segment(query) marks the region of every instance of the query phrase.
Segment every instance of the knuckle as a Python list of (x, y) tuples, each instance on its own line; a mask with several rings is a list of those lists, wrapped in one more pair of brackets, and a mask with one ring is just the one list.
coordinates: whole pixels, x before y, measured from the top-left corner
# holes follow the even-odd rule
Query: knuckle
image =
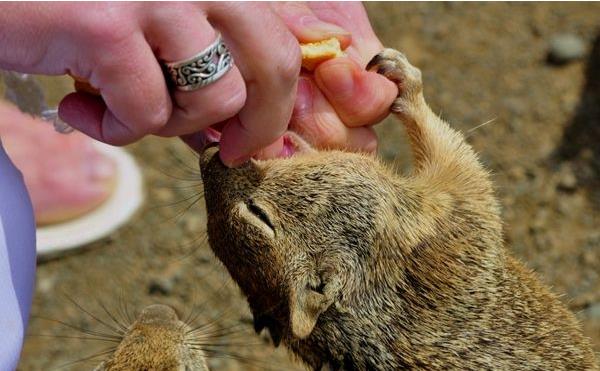
[(145, 121), (145, 124), (151, 134), (152, 133), (161, 129), (166, 125), (170, 117), (170, 110), (168, 106), (163, 105), (159, 105), (148, 111), (147, 118)]
[(79, 32), (76, 34), (85, 39), (86, 44), (95, 48), (102, 46), (103, 48), (120, 45), (132, 35), (136, 22), (132, 21), (132, 17), (123, 9), (113, 4), (101, 4), (92, 12), (79, 12), (76, 22)]

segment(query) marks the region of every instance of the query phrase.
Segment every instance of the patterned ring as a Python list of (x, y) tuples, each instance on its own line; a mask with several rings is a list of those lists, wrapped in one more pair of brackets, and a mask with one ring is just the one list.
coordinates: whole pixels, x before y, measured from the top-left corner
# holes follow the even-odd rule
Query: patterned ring
[(208, 85), (216, 81), (227, 73), (233, 66), (233, 59), (229, 51), (223, 41), (219, 33), (214, 43), (199, 53), (188, 59), (181, 61), (164, 63), (166, 72), (176, 89), (183, 91), (192, 91)]

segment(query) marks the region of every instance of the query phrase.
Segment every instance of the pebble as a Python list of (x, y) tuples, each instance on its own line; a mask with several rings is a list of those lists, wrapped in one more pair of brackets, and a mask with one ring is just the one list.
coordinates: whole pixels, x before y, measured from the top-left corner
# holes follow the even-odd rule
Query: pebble
[(577, 187), (577, 178), (574, 173), (573, 168), (569, 164), (565, 163), (560, 168), (558, 175), (558, 180), (557, 189), (565, 191), (574, 191)]
[(560, 34), (555, 36), (551, 39), (548, 54), (548, 60), (550, 63), (559, 65), (566, 64), (584, 57), (586, 52), (586, 47), (584, 41), (578, 36), (571, 34)]
[(175, 285), (175, 280), (171, 277), (154, 277), (150, 282), (148, 288), (148, 293), (152, 295), (156, 295), (157, 294), (161, 295), (168, 296), (172, 293)]
[(47, 276), (49, 277), (39, 277), (37, 281), (36, 288), (39, 292), (43, 294), (47, 294), (53, 291), (55, 287), (56, 281), (56, 277), (52, 276)]

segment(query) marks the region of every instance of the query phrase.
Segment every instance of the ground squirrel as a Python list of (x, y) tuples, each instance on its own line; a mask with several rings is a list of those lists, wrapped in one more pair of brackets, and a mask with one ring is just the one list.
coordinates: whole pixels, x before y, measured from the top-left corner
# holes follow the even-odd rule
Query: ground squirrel
[(94, 369), (94, 371), (140, 371), (144, 370), (167, 371), (208, 371), (204, 352), (200, 346), (202, 337), (188, 325), (180, 320), (174, 310), (170, 306), (155, 304), (144, 308), (134, 323), (126, 328), (121, 328), (122, 334), (120, 343), (107, 359)]
[(422, 95), (421, 73), (397, 51), (388, 48), (375, 57), (368, 66), (398, 84), (399, 94), (391, 109), (406, 126), (414, 154), (414, 173), (403, 178), (367, 154), (308, 150), (299, 138), (291, 137), (303, 149), (289, 159), (253, 160), (238, 169), (228, 169), (220, 162), (216, 147), (207, 147), (200, 159), (208, 217), (209, 244), (248, 299), (257, 332), (267, 326), (275, 343), (282, 342), (311, 367), (352, 370), (430, 369), (573, 370), (597, 369), (595, 357), (576, 320), (557, 297), (504, 249), (499, 206), (488, 174), (460, 133), (456, 132), (430, 110)]

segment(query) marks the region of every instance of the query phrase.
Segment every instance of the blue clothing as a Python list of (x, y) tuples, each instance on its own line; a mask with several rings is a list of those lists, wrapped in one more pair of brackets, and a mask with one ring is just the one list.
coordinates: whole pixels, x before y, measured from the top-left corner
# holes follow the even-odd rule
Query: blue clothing
[(16, 169), (4, 151), (0, 142), (0, 371), (16, 369), (19, 358), (28, 321), (35, 281), (35, 266), (36, 262), (35, 243), (35, 224), (31, 202), (25, 187), (21, 173)]

